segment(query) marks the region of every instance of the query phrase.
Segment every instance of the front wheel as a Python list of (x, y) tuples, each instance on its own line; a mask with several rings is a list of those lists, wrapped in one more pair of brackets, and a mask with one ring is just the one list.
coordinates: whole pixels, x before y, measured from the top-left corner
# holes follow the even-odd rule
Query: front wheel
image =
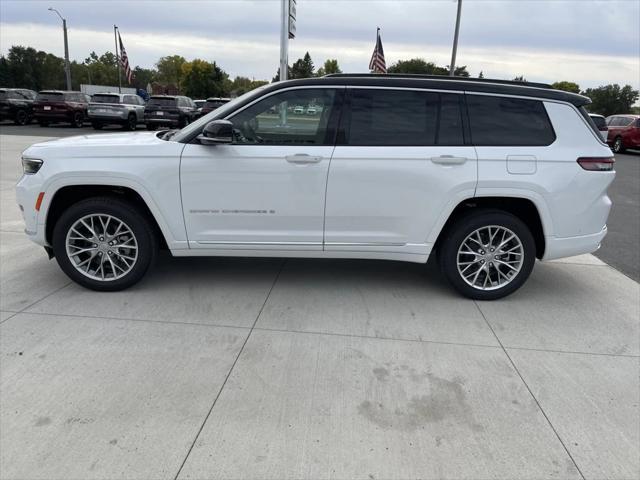
[(132, 204), (110, 197), (97, 197), (80, 201), (67, 209), (56, 223), (53, 233), (53, 249), (58, 263), (64, 272), (77, 283), (87, 288), (100, 291), (116, 291), (130, 287), (141, 279), (155, 260), (158, 248), (158, 242), (152, 226), (147, 217)]
[(462, 294), (475, 300), (493, 300), (507, 296), (522, 286), (532, 271), (536, 253), (535, 242), (529, 229), (520, 219), (508, 213), (496, 210), (482, 210), (463, 216), (447, 231), (441, 243), (439, 255), (441, 271), (451, 284)]

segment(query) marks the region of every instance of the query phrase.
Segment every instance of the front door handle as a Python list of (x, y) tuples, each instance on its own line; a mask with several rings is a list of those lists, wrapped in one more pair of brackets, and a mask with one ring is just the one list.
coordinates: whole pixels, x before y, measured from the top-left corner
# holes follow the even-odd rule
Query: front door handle
[(450, 155), (440, 155), (442, 156), (432, 157), (430, 158), (433, 163), (445, 165), (458, 165), (463, 164), (469, 159), (465, 157), (458, 157)]
[(290, 163), (299, 164), (311, 164), (320, 162), (324, 158), (321, 156), (313, 156), (306, 154), (296, 154), (290, 155), (285, 156), (286, 161)]

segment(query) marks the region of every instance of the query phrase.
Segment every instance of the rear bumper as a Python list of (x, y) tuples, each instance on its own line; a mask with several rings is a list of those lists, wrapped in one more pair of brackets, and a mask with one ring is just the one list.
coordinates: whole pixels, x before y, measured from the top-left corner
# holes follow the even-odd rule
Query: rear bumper
[(41, 120), (48, 121), (72, 121), (73, 112), (39, 112), (34, 113), (36, 120), (41, 121)]
[(607, 233), (607, 226), (605, 225), (600, 232), (592, 234), (579, 236), (558, 238), (560, 237), (545, 237), (545, 253), (541, 260), (552, 260), (560, 258), (569, 257), (584, 254), (591, 253), (599, 249), (603, 240)]
[(124, 113), (91, 113), (91, 111), (88, 115), (90, 121), (97, 121), (105, 123), (113, 122), (114, 123), (123, 123), (127, 122), (128, 116), (128, 112)]

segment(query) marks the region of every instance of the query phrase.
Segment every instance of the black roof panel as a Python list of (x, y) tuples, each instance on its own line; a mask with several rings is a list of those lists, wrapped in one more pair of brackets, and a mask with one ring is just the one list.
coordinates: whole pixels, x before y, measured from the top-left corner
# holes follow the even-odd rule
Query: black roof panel
[(560, 101), (570, 103), (578, 107), (592, 103), (589, 98), (581, 95), (554, 89), (549, 85), (539, 83), (457, 77), (418, 75), (370, 74), (335, 74), (322, 77), (290, 80), (271, 84), (269, 90), (293, 86), (316, 85), (324, 85), (377, 86), (450, 90), (483, 93), (532, 97)]

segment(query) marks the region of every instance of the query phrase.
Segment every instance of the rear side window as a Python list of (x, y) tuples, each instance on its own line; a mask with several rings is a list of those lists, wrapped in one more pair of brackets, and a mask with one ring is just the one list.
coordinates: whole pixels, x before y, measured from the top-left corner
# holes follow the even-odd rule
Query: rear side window
[(42, 92), (37, 95), (37, 100), (39, 101), (50, 102), (60, 102), (64, 100), (64, 96), (62, 93), (56, 92)]
[(347, 145), (386, 146), (422, 146), (445, 145), (464, 145), (460, 100), (461, 96), (457, 94), (442, 94), (435, 92), (399, 90), (364, 89), (351, 90), (350, 113), (346, 122)]
[(606, 126), (606, 122), (604, 118), (603, 117), (591, 116), (590, 117), (591, 119), (594, 123), (598, 129), (604, 129)]
[(534, 100), (478, 95), (467, 95), (467, 104), (470, 122), (472, 143), (477, 146), (547, 146), (555, 141), (555, 133), (542, 102)]

